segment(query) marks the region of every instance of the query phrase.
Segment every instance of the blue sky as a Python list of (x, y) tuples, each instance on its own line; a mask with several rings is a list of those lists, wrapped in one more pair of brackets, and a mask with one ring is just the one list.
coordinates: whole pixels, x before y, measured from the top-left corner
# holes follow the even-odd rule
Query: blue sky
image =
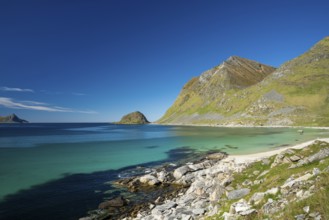
[(0, 0), (0, 115), (16, 114), (32, 122), (106, 122), (119, 120), (123, 114), (138, 110), (142, 112), (152, 121), (160, 118), (174, 101), (183, 86), (188, 80), (206, 70), (219, 64), (232, 55), (244, 57), (277, 67), (283, 63), (303, 53), (329, 33), (329, 1), (309, 0), (262, 1), (228, 0), (104, 0), (93, 1), (89, 0), (21, 0)]

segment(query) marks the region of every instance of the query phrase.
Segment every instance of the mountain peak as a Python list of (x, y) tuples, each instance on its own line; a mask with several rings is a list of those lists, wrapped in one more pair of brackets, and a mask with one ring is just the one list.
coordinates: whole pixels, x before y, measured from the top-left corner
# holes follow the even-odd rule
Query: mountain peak
[(329, 106), (329, 76), (328, 72), (329, 68), (329, 37), (327, 36), (315, 44), (312, 48), (296, 58), (281, 65), (278, 69), (274, 71), (275, 68), (250, 60), (236, 56), (231, 56), (220, 65), (203, 73), (200, 77), (196, 77), (189, 81), (184, 87), (174, 103), (159, 121), (161, 123), (188, 124), (208, 124), (235, 125), (290, 125), (313, 126), (329, 126), (329, 120), (328, 114)]

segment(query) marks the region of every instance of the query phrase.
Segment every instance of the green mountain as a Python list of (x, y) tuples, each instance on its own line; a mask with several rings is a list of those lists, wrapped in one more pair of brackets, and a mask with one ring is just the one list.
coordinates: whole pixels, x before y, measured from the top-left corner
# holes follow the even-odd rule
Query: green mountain
[(14, 114), (7, 116), (0, 116), (0, 123), (27, 123), (29, 122), (23, 119), (20, 119), (19, 117)]
[(121, 119), (117, 124), (146, 124), (150, 123), (145, 116), (141, 112), (137, 111), (136, 111), (123, 116)]
[(315, 45), (310, 50), (298, 57), (284, 64), (277, 69), (249, 60), (237, 57), (231, 57), (219, 66), (205, 72), (198, 77), (192, 78), (183, 88), (173, 105), (169, 108), (165, 114), (158, 122), (165, 124), (205, 124), (228, 125), (293, 125), (316, 126), (329, 126), (329, 37), (326, 37)]

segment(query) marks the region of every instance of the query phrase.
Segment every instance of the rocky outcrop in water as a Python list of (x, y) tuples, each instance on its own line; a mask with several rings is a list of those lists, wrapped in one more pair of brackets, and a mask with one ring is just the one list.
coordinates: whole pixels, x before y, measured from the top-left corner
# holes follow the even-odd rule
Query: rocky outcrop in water
[(122, 119), (116, 124), (146, 124), (150, 123), (145, 116), (141, 112), (137, 111), (136, 111), (123, 116)]

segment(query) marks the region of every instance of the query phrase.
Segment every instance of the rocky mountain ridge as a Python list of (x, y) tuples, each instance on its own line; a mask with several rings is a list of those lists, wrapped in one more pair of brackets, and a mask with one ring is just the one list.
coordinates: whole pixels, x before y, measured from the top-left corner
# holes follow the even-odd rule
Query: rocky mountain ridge
[(165, 114), (158, 122), (165, 124), (201, 124), (224, 125), (292, 125), (315, 126), (329, 126), (329, 60), (329, 37), (326, 37), (315, 45), (310, 50), (298, 57), (284, 64), (277, 69), (252, 61), (237, 57), (232, 57), (218, 66), (190, 80), (183, 88), (173, 105), (169, 108)]

